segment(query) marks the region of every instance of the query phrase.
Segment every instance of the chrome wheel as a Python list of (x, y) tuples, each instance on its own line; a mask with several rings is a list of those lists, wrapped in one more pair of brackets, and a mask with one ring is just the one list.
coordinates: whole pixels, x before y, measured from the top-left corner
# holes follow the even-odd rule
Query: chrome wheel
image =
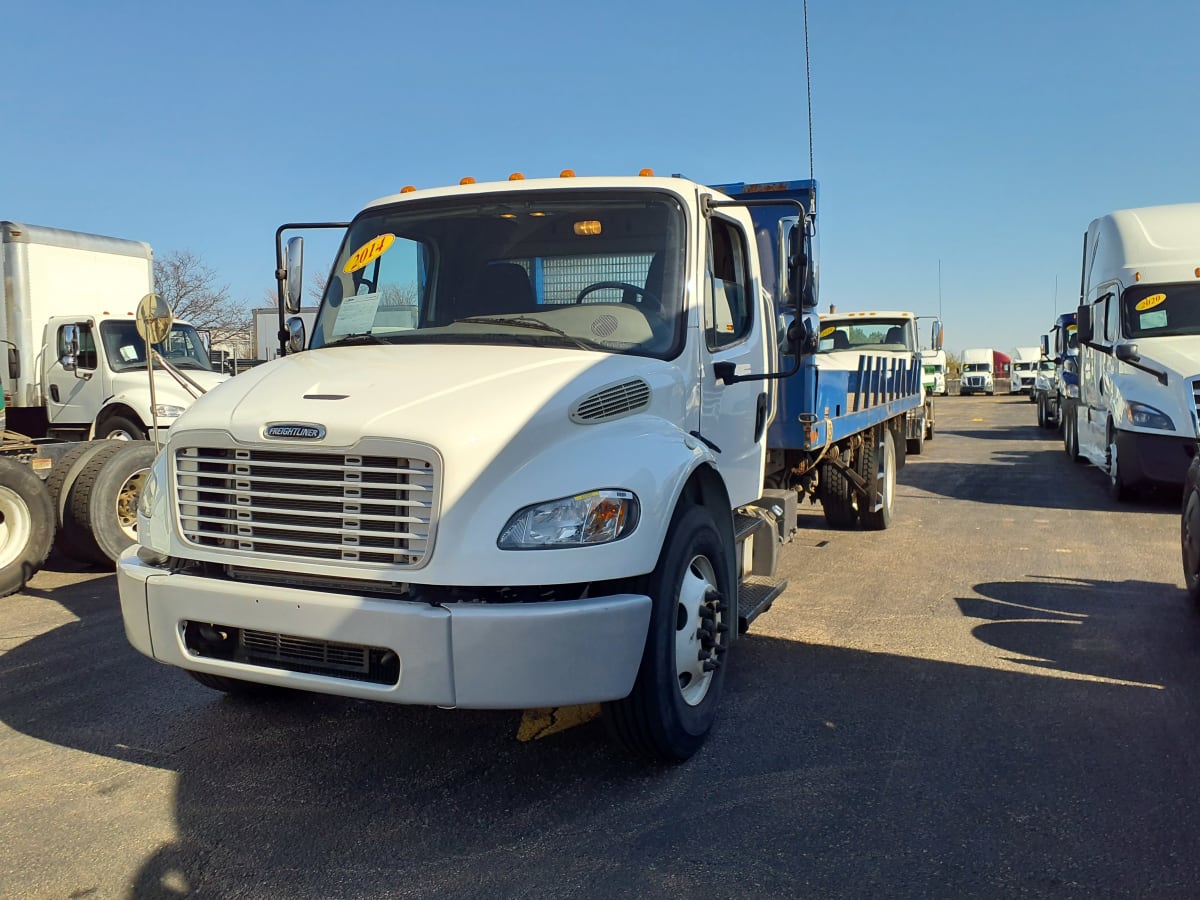
[(723, 626), (727, 627), (721, 607), (719, 586), (714, 568), (708, 557), (697, 555), (692, 558), (682, 579), (676, 609), (675, 660), (677, 678), (681, 695), (685, 703), (691, 706), (698, 706), (706, 696), (723, 649), (719, 642)]

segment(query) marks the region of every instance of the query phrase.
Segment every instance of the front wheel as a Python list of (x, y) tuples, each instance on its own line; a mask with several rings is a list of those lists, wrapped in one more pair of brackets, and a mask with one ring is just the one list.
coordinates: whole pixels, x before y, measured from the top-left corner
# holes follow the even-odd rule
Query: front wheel
[(109, 439), (127, 441), (139, 441), (148, 439), (148, 432), (136, 421), (120, 416), (111, 416), (97, 427), (95, 435), (96, 439)]
[(736, 614), (736, 592), (731, 555), (708, 509), (685, 505), (676, 511), (656, 567), (641, 586), (653, 601), (643, 657), (632, 692), (625, 698), (604, 704), (604, 719), (614, 739), (632, 753), (658, 761), (669, 762), (686, 760), (699, 749), (713, 724), (728, 664), (727, 651), (731, 642)]
[(1181, 539), (1182, 559), (1186, 589), (1194, 602), (1200, 605), (1200, 487), (1193, 485), (1187, 491), (1181, 512)]
[(1109, 495), (1118, 502), (1128, 502), (1137, 498), (1138, 490), (1137, 485), (1127, 478), (1119, 459), (1116, 432), (1110, 422), (1108, 430), (1108, 441), (1107, 456), (1109, 481), (1108, 488)]

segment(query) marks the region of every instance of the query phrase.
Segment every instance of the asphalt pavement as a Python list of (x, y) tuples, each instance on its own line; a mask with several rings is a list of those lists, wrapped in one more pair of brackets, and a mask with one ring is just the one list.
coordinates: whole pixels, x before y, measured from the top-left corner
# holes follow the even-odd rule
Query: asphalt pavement
[(521, 713), (402, 708), (300, 693), (253, 701), (223, 697), (134, 652), (125, 642), (113, 575), (52, 561), (24, 593), (0, 601), (0, 896), (27, 897), (937, 897), (1080, 896), (1193, 897), (1200, 893), (1200, 804), (1196, 803), (1200, 618), (1183, 589), (1179, 544), (1179, 495), (1168, 492), (1126, 505), (1108, 499), (1102, 472), (1067, 460), (1058, 434), (1036, 428), (1034, 406), (1021, 397), (940, 398), (935, 438), (900, 473), (893, 527), (885, 532), (831, 531), (818, 507), (803, 506), (798, 536), (781, 557), (790, 588), (734, 647), (720, 719), (705, 748), (682, 766), (646, 767), (612, 747), (595, 719), (537, 741), (517, 741)]

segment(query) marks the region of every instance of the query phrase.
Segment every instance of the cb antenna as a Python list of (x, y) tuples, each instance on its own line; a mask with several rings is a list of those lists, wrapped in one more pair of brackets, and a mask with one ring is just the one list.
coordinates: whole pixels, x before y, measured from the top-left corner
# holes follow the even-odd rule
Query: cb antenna
[(804, 45), (806, 76), (808, 129), (810, 164), (810, 173), (809, 216), (815, 216), (815, 174), (813, 144), (813, 125), (811, 91), (811, 75), (808, 28), (808, 15), (807, 0), (804, 0), (803, 7), (804, 29)]

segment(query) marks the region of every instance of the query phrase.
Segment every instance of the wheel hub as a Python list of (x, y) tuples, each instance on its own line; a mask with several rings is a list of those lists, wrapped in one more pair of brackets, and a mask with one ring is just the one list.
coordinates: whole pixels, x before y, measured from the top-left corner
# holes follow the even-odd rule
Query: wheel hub
[(718, 587), (716, 574), (711, 562), (705, 556), (695, 556), (688, 565), (680, 588), (677, 606), (675, 656), (678, 682), (683, 701), (693, 707), (703, 701), (711, 684), (713, 674), (721, 664), (721, 659), (728, 647), (728, 605)]

